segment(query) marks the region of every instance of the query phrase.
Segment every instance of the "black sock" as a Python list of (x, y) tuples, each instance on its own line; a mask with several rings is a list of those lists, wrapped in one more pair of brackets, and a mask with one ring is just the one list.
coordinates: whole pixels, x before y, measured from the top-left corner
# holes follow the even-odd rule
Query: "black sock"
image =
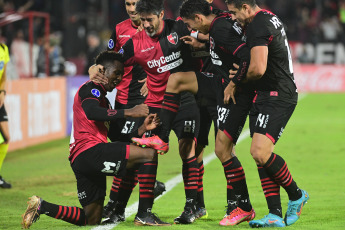
[(125, 208), (131, 195), (133, 190), (137, 184), (138, 182), (138, 178), (137, 176), (138, 170), (127, 169), (126, 174), (123, 178), (120, 187), (118, 194), (118, 196), (116, 208), (116, 213), (122, 213), (122, 212)]
[(138, 172), (139, 188), (139, 202), (138, 213), (145, 212), (151, 212), (151, 211), (153, 204), (154, 198), (154, 194), (153, 192), (156, 179), (157, 169), (157, 162), (155, 161), (150, 161), (152, 162), (147, 162), (140, 165)]
[(270, 177), (274, 179), (277, 183), (285, 189), (288, 195), (290, 200), (294, 201), (299, 199), (302, 195), (301, 191), (298, 187), (296, 183), (293, 179), (291, 173), (290, 173), (286, 163), (283, 158), (278, 155), (272, 153), (269, 159), (265, 164), (264, 166), (263, 166)]
[(87, 219), (84, 210), (80, 208), (76, 207), (62, 206), (50, 203), (43, 200), (40, 208), (41, 214), (45, 214), (56, 219), (60, 219), (69, 223), (80, 226), (85, 226), (87, 223)]
[(169, 136), (173, 122), (177, 114), (180, 104), (180, 94), (166, 92), (164, 95), (164, 99), (162, 104), (161, 113), (160, 111), (161, 129), (159, 135), (159, 136), (163, 141), (168, 143), (169, 141)]
[(199, 164), (198, 162), (199, 168), (199, 177), (198, 182), (197, 199), (197, 203), (199, 207), (201, 207), (205, 208), (204, 198), (203, 189), (203, 183), (204, 167), (203, 162), (202, 160)]
[(192, 157), (188, 159), (183, 159), (182, 175), (183, 175), (185, 193), (186, 197), (186, 206), (189, 206), (194, 208), (195, 206), (197, 195), (198, 188), (199, 170), (198, 164), (195, 156)]
[(269, 176), (264, 168), (258, 165), (258, 170), (262, 188), (265, 196), (269, 211), (271, 213), (279, 216), (282, 217), (282, 211), (280, 195), (280, 186)]
[[(249, 197), (248, 190), (246, 182), (245, 174), (240, 162), (237, 157), (234, 157), (229, 160), (223, 163), (224, 171), (227, 181), (229, 191), (227, 192), (229, 193), (233, 192), (235, 195), (236, 200), (238, 205), (242, 210), (247, 211), (251, 211), (252, 207)], [(228, 200), (230, 200), (229, 197)]]

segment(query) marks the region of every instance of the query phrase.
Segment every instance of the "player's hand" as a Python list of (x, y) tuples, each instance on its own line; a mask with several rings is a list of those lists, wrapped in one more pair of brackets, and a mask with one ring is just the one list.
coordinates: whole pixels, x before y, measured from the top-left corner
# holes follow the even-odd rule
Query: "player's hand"
[(209, 42), (209, 34), (206, 34), (206, 35), (200, 32), (198, 34), (198, 40), (207, 42), (208, 40)]
[(144, 122), (144, 124), (146, 131), (152, 130), (156, 128), (160, 125), (160, 120), (158, 116), (156, 115), (158, 114), (149, 114), (146, 118)]
[(126, 112), (125, 115), (131, 117), (144, 117), (148, 116), (149, 112), (149, 109), (147, 105), (145, 104), (139, 104), (141, 105), (136, 105), (136, 106), (130, 109), (124, 111)]
[(137, 81), (140, 83), (144, 83), (141, 89), (140, 90), (141, 95), (145, 97), (146, 97), (148, 93), (147, 82), (146, 84), (147, 78), (144, 79), (140, 80)]
[(144, 28), (142, 24), (140, 24), (137, 29), (137, 32), (139, 32), (143, 30), (144, 30)]
[(234, 63), (234, 65), (233, 63), (234, 69), (230, 69), (229, 72), (229, 78), (231, 79), (235, 76), (238, 71), (239, 67), (238, 65)]
[(231, 80), (230, 82), (226, 88), (225, 87), (224, 94), (224, 104), (228, 104), (230, 103), (230, 99), (232, 99), (233, 103), (236, 104), (235, 96), (236, 90), (236, 86)]
[(108, 84), (108, 80), (104, 75), (104, 67), (101, 65), (94, 65), (90, 67), (88, 71), (91, 82), (92, 80), (94, 83), (107, 84)]
[(0, 93), (0, 109), (4, 104), (5, 98), (5, 94), (4, 93)]
[(191, 36), (184, 36), (179, 39), (181, 40), (186, 44), (190, 45), (195, 49), (201, 49), (205, 47), (205, 44), (200, 42), (195, 38)]

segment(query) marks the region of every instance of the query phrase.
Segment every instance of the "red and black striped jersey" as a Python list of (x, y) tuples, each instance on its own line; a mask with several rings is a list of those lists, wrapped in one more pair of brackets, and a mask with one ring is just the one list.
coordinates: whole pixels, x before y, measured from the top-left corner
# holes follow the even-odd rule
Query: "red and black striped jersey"
[[(122, 81), (116, 86), (117, 91), (116, 100), (118, 102), (125, 105), (127, 104), (134, 105), (143, 103), (146, 98), (141, 95), (140, 90), (144, 84), (137, 81), (146, 78), (146, 74), (140, 65), (135, 64), (132, 66), (126, 66), (124, 69), (124, 73)], [(138, 27), (134, 25), (130, 19), (128, 19), (116, 25), (108, 42), (107, 50), (113, 50), (118, 52), (123, 45), (137, 32)]]
[[(190, 35), (190, 32), (182, 21), (177, 21), (169, 19), (164, 19), (164, 27), (160, 34), (153, 37), (148, 36), (144, 30), (133, 35), (122, 48), (119, 53), (124, 53), (125, 65), (132, 65), (136, 63), (141, 65), (147, 74), (147, 86), (149, 91), (145, 103), (150, 106), (155, 107), (161, 107), (162, 102), (168, 79), (172, 73), (179, 72), (191, 71), (195, 70), (196, 61), (191, 56), (191, 48), (179, 39), (184, 36)], [(195, 101), (193, 95), (184, 93), (181, 98), (181, 103), (185, 104), (189, 102)]]

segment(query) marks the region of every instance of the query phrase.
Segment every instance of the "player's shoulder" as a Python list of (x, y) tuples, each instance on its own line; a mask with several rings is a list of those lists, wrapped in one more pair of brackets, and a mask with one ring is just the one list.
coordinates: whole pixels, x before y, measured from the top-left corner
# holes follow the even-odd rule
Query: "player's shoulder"
[(227, 31), (227, 35), (228, 34), (242, 35), (243, 33), (242, 27), (234, 20), (232, 19), (231, 15), (225, 12), (220, 14), (215, 18), (215, 19), (212, 26), (212, 30), (216, 32), (221, 33), (220, 31), (224, 31), (223, 32)]
[(7, 52), (8, 50), (8, 48), (6, 44), (2, 43), (0, 43), (0, 47), (3, 51)]
[(267, 10), (262, 10), (258, 12), (257, 13), (253, 19), (253, 20), (249, 25), (254, 28), (258, 26), (266, 25), (270, 25), (272, 23), (270, 23), (273, 17), (277, 18), (277, 16), (273, 13)]
[(100, 98), (106, 94), (106, 92), (103, 86), (99, 84), (97, 84), (89, 80), (89, 81), (86, 82), (79, 88), (78, 93), (81, 98), (92, 97)]

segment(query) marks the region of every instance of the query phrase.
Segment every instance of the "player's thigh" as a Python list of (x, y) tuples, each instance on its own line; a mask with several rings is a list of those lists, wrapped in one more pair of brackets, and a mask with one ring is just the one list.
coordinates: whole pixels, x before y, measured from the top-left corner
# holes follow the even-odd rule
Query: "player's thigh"
[(194, 93), (192, 94), (196, 94), (198, 90), (198, 86), (197, 79), (195, 72), (178, 72), (171, 75), (170, 76), (167, 85), (167, 91), (171, 92), (175, 92), (180, 93), (178, 92), (188, 91)]
[(157, 161), (157, 155), (156, 150), (149, 148), (142, 148), (132, 144), (129, 147), (129, 156), (127, 166), (127, 168), (131, 168), (135, 166), (134, 165), (142, 163), (144, 163), (152, 161)]
[(268, 100), (267, 101), (254, 103), (250, 112), (250, 123), (251, 135), (253, 136), (254, 133), (258, 133), (264, 135), (271, 140), (274, 145), (280, 138), (289, 120), (293, 113), (296, 106), (297, 105), (280, 101)]
[(218, 107), (218, 121), (219, 129), (224, 132), (224, 133), (230, 140), (234, 144), (236, 144), (239, 137), (243, 129), (246, 120), (250, 110), (252, 106), (252, 102), (254, 94), (241, 93), (236, 95), (236, 99), (237, 103), (235, 104), (231, 102), (228, 104), (221, 103)]

